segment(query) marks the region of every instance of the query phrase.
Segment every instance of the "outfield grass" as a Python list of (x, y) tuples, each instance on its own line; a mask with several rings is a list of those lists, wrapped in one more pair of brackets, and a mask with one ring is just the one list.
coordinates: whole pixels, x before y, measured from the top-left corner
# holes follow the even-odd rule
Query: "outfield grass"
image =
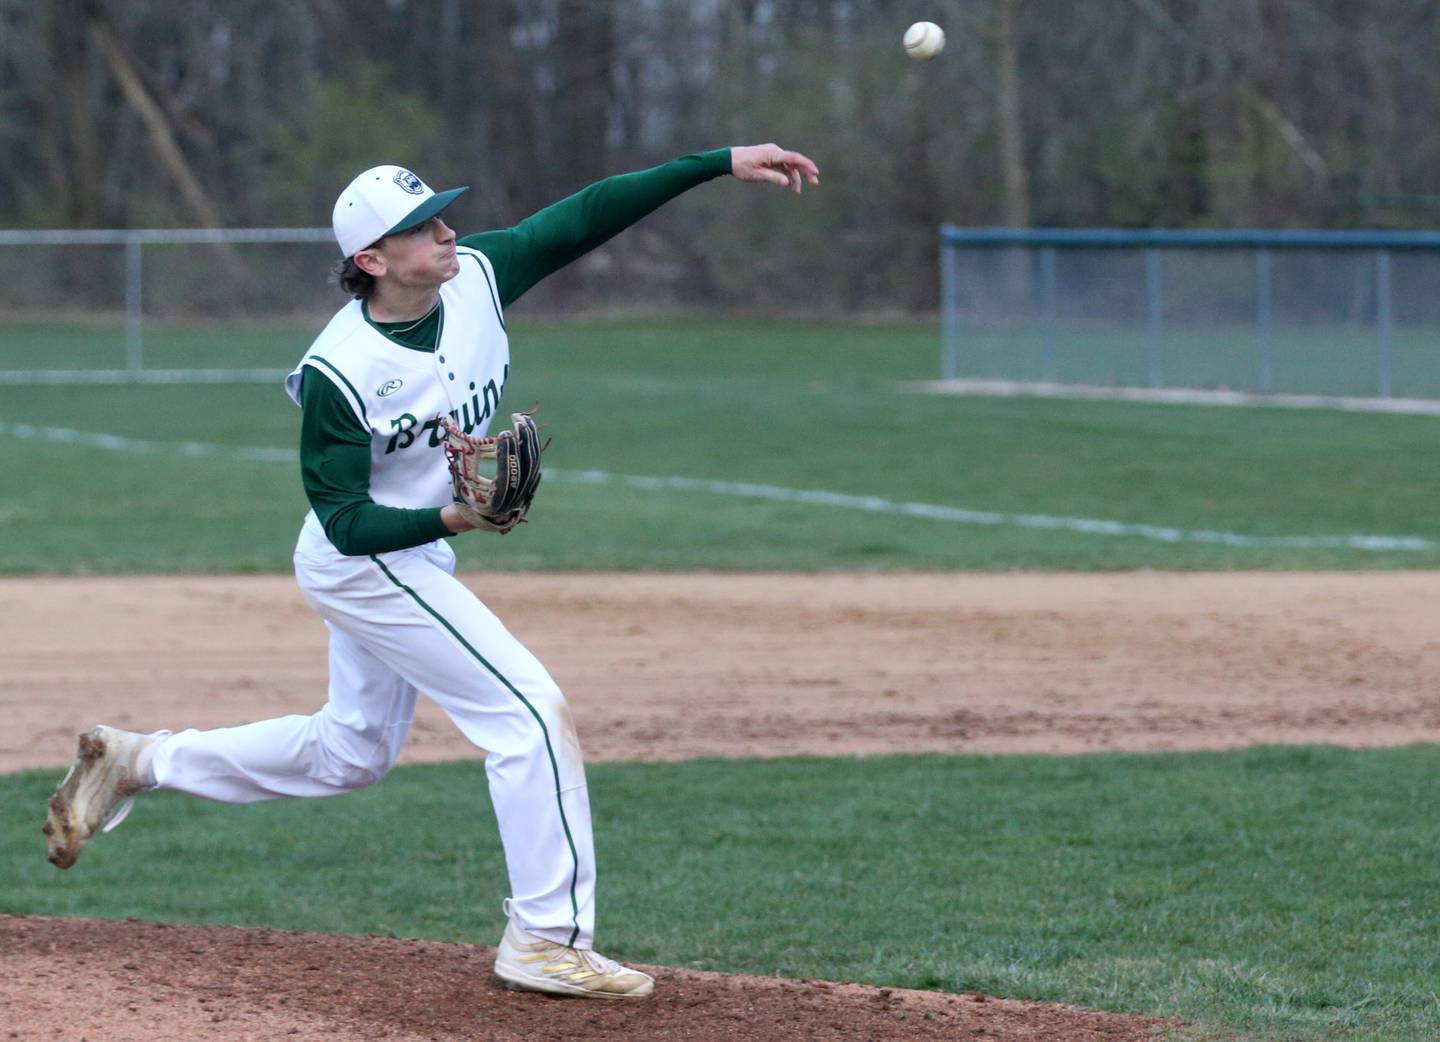
[[(1166, 387), (1262, 391), (1264, 386), (1255, 327), (1217, 325), (1208, 329), (1165, 329), (1151, 342), (1142, 320), (1127, 327), (1118, 323), (1062, 323), (1052, 332), (1036, 322), (962, 330), (961, 376), (978, 378), (1147, 387), (1153, 375)], [(1375, 329), (1363, 326), (1324, 325), (1316, 328), (1284, 327), (1274, 330), (1269, 341), (1271, 388), (1287, 393), (1362, 397), (1381, 394), (1381, 346)], [(1440, 397), (1440, 330), (1415, 325), (1393, 331), (1389, 346), (1389, 393), (1396, 397)]]
[[(1431, 481), (1440, 417), (1093, 402), (936, 397), (907, 393), (897, 382), (933, 376), (938, 346), (930, 326), (700, 320), (555, 322), (512, 320), (514, 360), (506, 407), (543, 403), (540, 416), (555, 439), (532, 524), (505, 540), (477, 536), (457, 541), (463, 567), (519, 569), (1198, 569), (1425, 568), (1440, 565), (1440, 552), (1231, 546), (904, 517), (815, 504), (748, 499), (709, 491), (644, 490), (615, 481), (587, 485), (576, 472), (750, 483), (804, 491), (825, 491), (1002, 514), (1090, 519), (1257, 536), (1410, 536), (1440, 542)], [(0, 387), (0, 439), (9, 457), (0, 474), (0, 572), (129, 572), (285, 570), (304, 503), (294, 463), (183, 457), (179, 442), (292, 450), (299, 414), (277, 386), (227, 385), (190, 387)], [(310, 330), (284, 326), (173, 328), (150, 333), (156, 364), (286, 365), (304, 349)], [(155, 454), (140, 455), (16, 437), (17, 423), (101, 432), (155, 443)]]
[[(605, 951), (641, 962), (992, 994), (1186, 1018), (1204, 1031), (1231, 1031), (1246, 1039), (1429, 1040), (1439, 1035), (1440, 825), (1432, 811), (1440, 746), (1375, 751), (1293, 748), (1165, 756), (925, 757), (594, 766), (590, 772), (601, 862), (600, 933)], [(402, 768), (371, 790), (338, 799), (227, 807), (170, 794), (148, 795), (120, 831), (98, 839), (77, 868), (62, 874), (45, 863), (39, 827), (55, 771), (0, 777), (0, 911), (228, 923), (494, 943), (502, 927), (503, 862), (478, 763)]]

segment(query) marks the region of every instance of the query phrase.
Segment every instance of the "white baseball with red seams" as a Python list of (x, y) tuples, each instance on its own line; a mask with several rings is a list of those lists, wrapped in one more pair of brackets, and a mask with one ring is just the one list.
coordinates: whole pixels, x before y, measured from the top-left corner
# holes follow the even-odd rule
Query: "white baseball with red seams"
[(912, 24), (905, 32), (902, 43), (907, 55), (916, 60), (931, 60), (943, 50), (945, 45), (945, 35), (943, 30), (933, 22), (923, 21)]

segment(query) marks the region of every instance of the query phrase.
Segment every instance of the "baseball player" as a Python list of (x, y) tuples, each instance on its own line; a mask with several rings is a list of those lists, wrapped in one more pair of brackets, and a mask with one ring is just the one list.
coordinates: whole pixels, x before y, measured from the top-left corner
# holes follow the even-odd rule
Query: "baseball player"
[[(676, 196), (719, 175), (800, 190), (804, 181), (818, 186), (818, 169), (807, 156), (769, 144), (691, 154), (655, 168), (605, 179), (507, 229), (457, 238), (442, 214), (465, 187), (437, 193), (406, 168), (380, 165), (360, 174), (339, 194), (332, 223), (344, 259), (337, 269), (341, 286), (354, 298), (335, 315), (284, 382), (301, 411), (301, 476), (311, 506), (293, 554), (298, 584), (329, 630), (329, 701), (317, 712), (214, 730), (140, 734), (99, 726), (81, 736), (76, 760), (51, 800), (45, 830), (51, 862), (68, 869), (95, 831), (119, 825), (139, 792), (164, 788), (230, 803), (339, 794), (373, 784), (389, 770), (403, 747), (420, 691), (434, 699), (472, 743), (486, 750), (486, 774), (504, 848), (511, 892), (495, 970), (513, 988), (600, 998), (639, 998), (653, 992), (652, 978), (593, 951), (596, 872), (588, 798), (579, 742), (563, 695), (541, 664), (453, 574), (455, 556), (446, 538), (469, 531), (509, 532), (522, 521), (539, 476), (539, 447), (527, 417), (516, 415), (516, 429), (489, 438), (511, 368), (504, 309), (540, 281)], [(494, 480), (475, 475), (474, 461), (498, 458)]]

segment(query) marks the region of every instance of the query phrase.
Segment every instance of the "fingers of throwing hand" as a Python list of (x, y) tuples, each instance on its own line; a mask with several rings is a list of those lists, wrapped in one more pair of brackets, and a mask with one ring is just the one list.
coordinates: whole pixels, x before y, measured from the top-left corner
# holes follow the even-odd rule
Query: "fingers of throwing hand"
[(780, 161), (797, 176), (801, 176), (813, 186), (819, 186), (819, 170), (815, 163), (808, 157), (801, 153), (790, 151), (782, 151)]
[(783, 187), (790, 187), (790, 179), (783, 168), (773, 168), (768, 166), (760, 169), (760, 173), (767, 182)]
[(818, 185), (818, 168), (809, 158), (800, 153), (786, 150), (773, 143), (761, 145), (737, 147), (732, 148), (732, 172), (739, 180), (751, 182), (766, 182), (787, 188), (799, 195), (807, 179), (812, 185)]

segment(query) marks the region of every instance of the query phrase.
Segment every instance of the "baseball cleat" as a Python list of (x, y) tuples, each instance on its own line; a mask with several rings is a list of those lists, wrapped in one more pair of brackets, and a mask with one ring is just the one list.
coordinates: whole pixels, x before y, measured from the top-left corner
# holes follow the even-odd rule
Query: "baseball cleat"
[(78, 751), (69, 771), (50, 799), (48, 817), (42, 831), (47, 836), (48, 860), (60, 869), (67, 869), (77, 861), (86, 842), (99, 830), (108, 831), (118, 825), (129, 812), (134, 796), (149, 786), (138, 762), (156, 738), (100, 725), (79, 736)]
[(531, 935), (510, 921), (496, 953), (495, 972), (513, 989), (589, 998), (620, 999), (648, 997), (653, 991), (653, 979), (644, 973), (626, 967), (591, 950), (577, 949)]

